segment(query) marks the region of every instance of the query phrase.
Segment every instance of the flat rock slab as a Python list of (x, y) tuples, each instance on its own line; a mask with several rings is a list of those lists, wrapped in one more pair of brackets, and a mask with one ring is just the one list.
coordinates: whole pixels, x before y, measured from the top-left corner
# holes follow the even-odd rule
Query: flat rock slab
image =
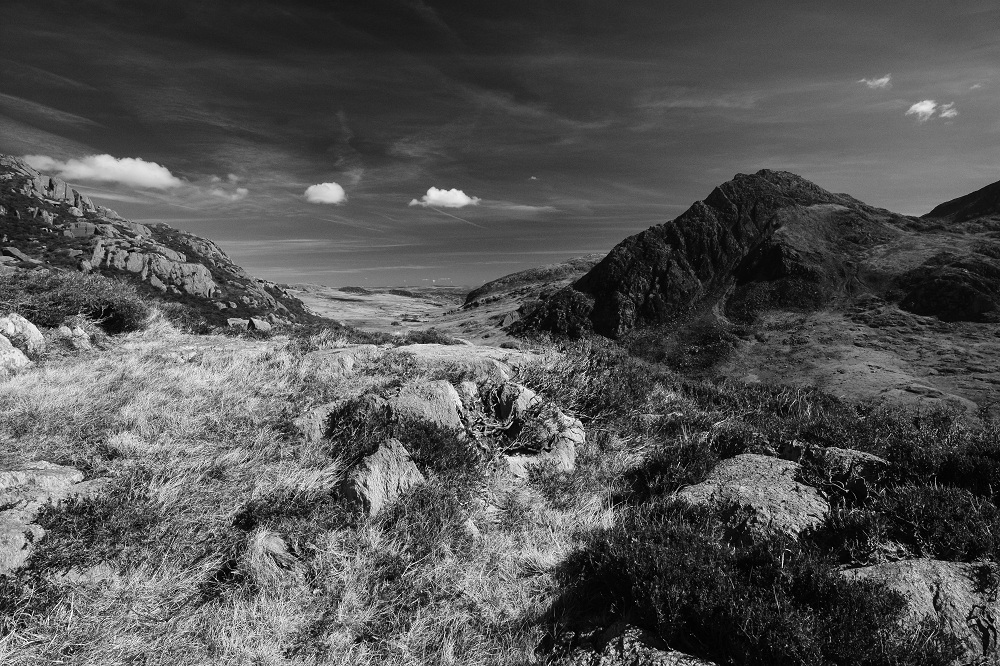
[(820, 525), (829, 512), (829, 505), (816, 489), (795, 481), (798, 463), (778, 458), (754, 454), (742, 454), (720, 462), (704, 482), (680, 490), (676, 496), (694, 506), (708, 506), (717, 511), (727, 527), (727, 538), (734, 543), (754, 543), (779, 535), (795, 538), (802, 531)]
[(33, 522), (44, 505), (50, 502), (56, 504), (73, 496), (91, 496), (100, 490), (106, 480), (100, 479), (84, 482), (84, 476), (79, 470), (43, 461), (30, 462), (16, 469), (0, 471), (0, 506), (5, 507), (0, 513), (0, 575), (6, 574), (24, 565), (31, 553), (33, 543), (44, 536), (44, 530)]
[(948, 562), (933, 560), (905, 560), (843, 571), (843, 575), (849, 580), (878, 582), (903, 595), (907, 602), (908, 616), (906, 622), (914, 630), (925, 617), (943, 620), (945, 628), (959, 638), (965, 649), (965, 653), (955, 664), (992, 663), (1000, 662), (1000, 648), (997, 638), (1000, 633), (1000, 602), (996, 586), (982, 586), (984, 568), (992, 568), (992, 572), (986, 571), (988, 578), (997, 576), (996, 564)]
[(321, 380), (326, 380), (353, 374), (358, 363), (375, 357), (379, 352), (379, 348), (375, 345), (367, 344), (333, 349), (324, 349), (307, 353), (303, 358), (300, 371), (303, 376), (312, 376)]
[(409, 453), (397, 439), (390, 439), (380, 446), (377, 451), (365, 457), (351, 469), (341, 486), (341, 493), (349, 505), (368, 515), (374, 515), (410, 488), (424, 481), (424, 477), (413, 462)]
[(414, 344), (395, 348), (394, 353), (409, 355), (420, 365), (436, 369), (454, 369), (468, 372), (473, 380), (478, 382), (499, 377), (505, 379), (511, 376), (512, 370), (540, 362), (541, 356), (533, 353), (516, 350), (470, 345)]

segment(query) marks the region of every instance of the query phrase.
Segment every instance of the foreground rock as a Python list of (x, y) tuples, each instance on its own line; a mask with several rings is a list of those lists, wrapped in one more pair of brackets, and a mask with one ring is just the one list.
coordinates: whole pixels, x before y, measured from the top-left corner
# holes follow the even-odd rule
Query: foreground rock
[(387, 401), (394, 420), (413, 420), (431, 423), (441, 428), (452, 430), (464, 430), (464, 424), (462, 419), (464, 408), (461, 398), (455, 388), (446, 380), (412, 382), (403, 386), (397, 395)]
[(998, 575), (995, 564), (946, 562), (933, 560), (908, 560), (888, 563), (846, 571), (842, 573), (848, 580), (877, 582), (899, 593), (907, 600), (908, 614), (905, 624), (914, 629), (926, 618), (943, 621), (944, 627), (959, 638), (966, 652), (955, 664), (999, 663), (1000, 659), (1000, 601), (996, 584), (982, 584)]
[(550, 662), (553, 666), (714, 666), (714, 664), (671, 649), (664, 643), (647, 632), (623, 622), (614, 625), (598, 636), (589, 640), (589, 645), (571, 650), (557, 657)]
[(4, 336), (16, 347), (27, 354), (39, 354), (45, 351), (45, 340), (41, 332), (28, 320), (16, 313), (12, 313), (0, 318), (0, 335)]
[(31, 554), (34, 543), (44, 536), (44, 529), (33, 522), (44, 504), (51, 502), (56, 504), (74, 496), (91, 496), (104, 484), (103, 479), (83, 482), (84, 474), (74, 468), (41, 461), (26, 464), (18, 468), (0, 471), (0, 507), (5, 507), (0, 513), (0, 574), (6, 574), (23, 566)]
[(692, 505), (709, 507), (717, 511), (726, 526), (726, 538), (736, 544), (755, 543), (778, 536), (795, 538), (805, 530), (819, 525), (829, 513), (829, 504), (816, 489), (795, 480), (799, 465), (795, 462), (757, 454), (743, 454), (720, 462), (704, 482), (682, 489), (677, 494), (678, 498)]
[(521, 430), (516, 441), (520, 445), (505, 456), (509, 469), (514, 476), (526, 479), (532, 467), (547, 466), (559, 472), (568, 473), (575, 470), (576, 450), (586, 442), (586, 433), (582, 423), (578, 419), (566, 415), (557, 409), (550, 408), (541, 412), (538, 418), (529, 420)]
[(29, 367), (32, 363), (25, 355), (22, 351), (13, 346), (9, 340), (4, 336), (0, 334), (0, 378), (6, 377), (22, 369)]
[(425, 480), (401, 442), (395, 439), (390, 439), (380, 446), (377, 451), (365, 457), (352, 468), (341, 486), (341, 492), (349, 506), (368, 515), (375, 515), (385, 506), (391, 503), (407, 490)]
[(372, 344), (364, 344), (360, 345), (353, 345), (341, 348), (319, 350), (307, 353), (303, 358), (299, 372), (305, 377), (312, 377), (319, 380), (324, 381), (353, 374), (357, 364), (375, 357), (379, 352), (379, 348)]
[(480, 382), (492, 379), (507, 379), (513, 374), (511, 370), (529, 366), (542, 360), (538, 354), (517, 350), (467, 345), (416, 344), (397, 347), (393, 352), (411, 357), (419, 366), (432, 369), (446, 369), (466, 373), (472, 381)]

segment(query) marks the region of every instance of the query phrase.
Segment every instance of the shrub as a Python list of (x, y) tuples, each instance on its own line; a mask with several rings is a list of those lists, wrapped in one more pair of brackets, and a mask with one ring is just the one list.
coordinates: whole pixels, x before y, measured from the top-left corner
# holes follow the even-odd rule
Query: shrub
[(900, 595), (870, 583), (850, 582), (840, 576), (828, 561), (814, 552), (784, 541), (736, 550), (720, 542), (707, 514), (664, 503), (627, 512), (620, 524), (592, 535), (586, 547), (569, 558), (559, 574), (572, 591), (566, 601), (574, 608), (591, 608), (599, 603), (609, 605), (613, 613), (653, 633), (670, 646), (717, 663), (774, 665), (879, 664), (947, 664), (959, 654), (958, 641), (927, 620), (914, 637), (900, 628), (906, 604)]
[(73, 272), (55, 272), (33, 271), (15, 273), (0, 283), (0, 310), (17, 312), (37, 325), (52, 327), (62, 324), (67, 318), (82, 315), (99, 323), (104, 330), (111, 334), (142, 330), (149, 315), (149, 307), (132, 284), (98, 275)]
[(442, 550), (450, 552), (468, 547), (471, 543), (471, 536), (465, 526), (467, 515), (462, 505), (462, 501), (455, 489), (442, 479), (432, 480), (414, 487), (381, 512), (378, 516), (378, 524), (385, 530), (403, 542), (406, 562), (420, 560)]

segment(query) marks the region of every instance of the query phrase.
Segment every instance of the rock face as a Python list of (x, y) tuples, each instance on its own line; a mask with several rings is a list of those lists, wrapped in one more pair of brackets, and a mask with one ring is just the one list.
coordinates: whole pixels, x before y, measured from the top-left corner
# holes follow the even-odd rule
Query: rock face
[(341, 492), (346, 501), (352, 506), (368, 515), (374, 515), (410, 488), (425, 480), (402, 444), (397, 439), (390, 439), (379, 447), (377, 451), (364, 458), (352, 468), (341, 487)]
[(23, 352), (12, 345), (10, 341), (4, 336), (0, 334), (0, 378), (6, 377), (13, 373), (32, 365), (31, 361), (27, 358)]
[[(254, 317), (266, 325), (264, 318), (277, 317), (288, 320), (309, 318), (303, 305), (275, 284), (254, 278), (233, 263), (215, 243), (161, 224), (145, 225), (122, 219), (115, 211), (97, 205), (62, 181), (42, 175), (19, 159), (0, 155), (0, 236), (17, 239), (4, 252), (26, 265), (69, 268), (123, 277), (146, 285), (151, 293), (188, 303), (204, 301), (206, 314), (216, 323), (222, 324), (226, 316)], [(219, 304), (225, 304), (226, 314), (214, 312)]]
[(28, 354), (39, 354), (45, 350), (45, 341), (43, 335), (30, 321), (15, 313), (11, 313), (0, 318), (0, 334), (4, 335), (15, 347)]
[(908, 605), (908, 623), (915, 627), (926, 617), (943, 620), (945, 628), (959, 638), (966, 652), (955, 664), (997, 663), (1000, 658), (1000, 599), (995, 585), (983, 585), (981, 580), (997, 576), (996, 564), (947, 562), (932, 560), (910, 560), (893, 562), (844, 571), (842, 575), (852, 580), (879, 582), (903, 595)]
[(0, 507), (4, 507), (0, 514), (0, 574), (6, 574), (23, 566), (30, 555), (33, 543), (44, 536), (44, 530), (33, 522), (44, 504), (50, 502), (57, 503), (74, 496), (88, 496), (96, 492), (102, 484), (101, 480), (83, 482), (83, 474), (74, 468), (57, 465), (42, 461), (27, 464), (21, 467), (0, 472)]
[[(608, 256), (572, 286), (562, 290), (537, 310), (528, 313), (526, 326), (578, 335), (590, 330), (615, 338), (636, 326), (668, 322), (712, 296), (717, 296), (740, 278), (744, 281), (764, 280), (818, 286), (833, 278), (822, 259), (808, 256), (810, 248), (798, 248), (792, 239), (776, 239), (775, 232), (798, 211), (825, 218), (847, 215), (858, 228), (875, 228), (882, 213), (846, 195), (833, 194), (791, 173), (765, 170), (752, 175), (739, 174), (671, 222), (650, 228), (619, 243)], [(815, 298), (809, 292), (803, 298)]]
[(776, 536), (797, 537), (802, 531), (819, 525), (830, 511), (829, 505), (816, 489), (795, 481), (798, 464), (788, 460), (755, 454), (742, 454), (720, 462), (704, 482), (679, 490), (677, 497), (695, 506), (706, 506), (718, 511), (727, 529), (726, 537), (733, 543), (754, 543)]

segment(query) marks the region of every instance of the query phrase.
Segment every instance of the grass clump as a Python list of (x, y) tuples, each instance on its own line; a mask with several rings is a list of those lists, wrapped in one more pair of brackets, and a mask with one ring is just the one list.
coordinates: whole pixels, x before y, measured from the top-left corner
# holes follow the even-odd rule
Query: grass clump
[(17, 312), (37, 325), (49, 327), (59, 326), (67, 319), (81, 315), (98, 323), (106, 332), (114, 334), (142, 330), (150, 313), (149, 307), (132, 284), (98, 275), (73, 272), (36, 271), (18, 272), (8, 276), (0, 284), (0, 310)]

